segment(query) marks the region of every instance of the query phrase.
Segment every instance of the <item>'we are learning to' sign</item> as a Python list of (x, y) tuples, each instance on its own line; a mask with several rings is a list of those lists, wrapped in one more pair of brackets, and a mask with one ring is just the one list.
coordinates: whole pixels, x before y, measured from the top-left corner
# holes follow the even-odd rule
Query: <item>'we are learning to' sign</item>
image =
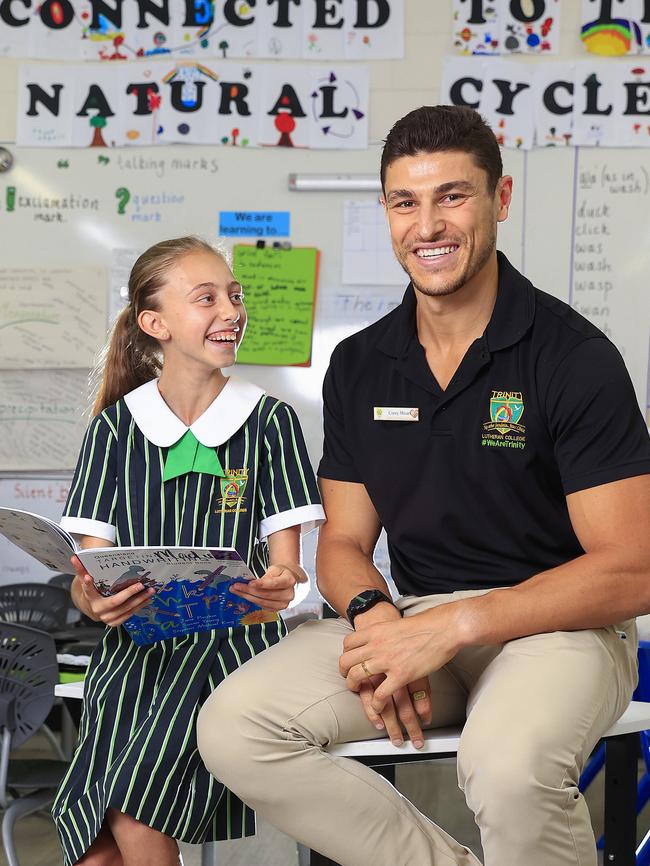
[(227, 212), (221, 211), (219, 219), (219, 235), (226, 237), (256, 237), (260, 238), (275, 237), (288, 237), (290, 233), (290, 212), (257, 212), (249, 211)]

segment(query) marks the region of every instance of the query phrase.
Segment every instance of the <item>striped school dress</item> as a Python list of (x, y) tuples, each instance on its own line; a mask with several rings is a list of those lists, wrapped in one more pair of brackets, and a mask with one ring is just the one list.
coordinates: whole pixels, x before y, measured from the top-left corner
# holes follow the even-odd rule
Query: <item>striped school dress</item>
[[(217, 398), (190, 429), (202, 444), (215, 448), (226, 478), (193, 472), (162, 483), (162, 474), (167, 451), (188, 429), (166, 405), (154, 380), (140, 387), (94, 418), (86, 434), (61, 524), (70, 532), (103, 538), (118, 545), (167, 545), (234, 546), (258, 577), (269, 567), (266, 539), (273, 532), (299, 524), (304, 532), (323, 522), (324, 514), (299, 423), (292, 409), (251, 384), (231, 377)], [(100, 831), (106, 810), (111, 807), (181, 841), (190, 842), (238, 838), (255, 833), (254, 813), (206, 771), (196, 748), (195, 723), (199, 708), (226, 675), (280, 639), (284, 628), (279, 616), (269, 622), (193, 634), (138, 647), (121, 627), (109, 628), (93, 654), (86, 682), (78, 748), (53, 804), (53, 813), (67, 866), (81, 858)]]

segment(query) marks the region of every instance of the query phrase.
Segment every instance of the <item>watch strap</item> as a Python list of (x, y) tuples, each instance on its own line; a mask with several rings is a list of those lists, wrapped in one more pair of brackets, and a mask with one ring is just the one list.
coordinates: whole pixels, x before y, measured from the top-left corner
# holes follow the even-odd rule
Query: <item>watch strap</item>
[(348, 606), (346, 612), (346, 616), (354, 628), (354, 621), (356, 616), (369, 610), (377, 604), (382, 602), (386, 602), (394, 606), (393, 600), (383, 592), (377, 589), (371, 589), (362, 592), (353, 597)]

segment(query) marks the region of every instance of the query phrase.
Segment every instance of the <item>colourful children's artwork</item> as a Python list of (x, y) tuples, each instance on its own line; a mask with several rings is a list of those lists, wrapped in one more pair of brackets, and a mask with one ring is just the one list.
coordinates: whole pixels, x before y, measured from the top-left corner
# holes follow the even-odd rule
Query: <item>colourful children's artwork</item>
[(612, 57), (633, 54), (650, 54), (650, 17), (648, 5), (636, 0), (582, 0), (582, 20), (580, 36), (586, 50), (591, 53), (608, 57)]
[(528, 0), (453, 0), (453, 46), (457, 53), (468, 55), (487, 55), (520, 53), (529, 54), (557, 54), (559, 50), (559, 26), (560, 0), (537, 0), (533, 3)]

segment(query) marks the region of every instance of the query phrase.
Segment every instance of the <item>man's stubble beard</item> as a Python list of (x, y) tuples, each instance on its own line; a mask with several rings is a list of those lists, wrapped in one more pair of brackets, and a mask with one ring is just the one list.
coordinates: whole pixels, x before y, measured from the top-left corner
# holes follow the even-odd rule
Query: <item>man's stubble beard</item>
[(421, 293), (430, 297), (444, 297), (455, 293), (470, 281), (485, 265), (496, 248), (496, 228), (482, 249), (479, 257), (468, 263), (466, 270), (455, 280), (434, 288), (427, 287), (418, 282), (402, 259), (397, 255), (398, 262), (410, 279), (414, 288)]

